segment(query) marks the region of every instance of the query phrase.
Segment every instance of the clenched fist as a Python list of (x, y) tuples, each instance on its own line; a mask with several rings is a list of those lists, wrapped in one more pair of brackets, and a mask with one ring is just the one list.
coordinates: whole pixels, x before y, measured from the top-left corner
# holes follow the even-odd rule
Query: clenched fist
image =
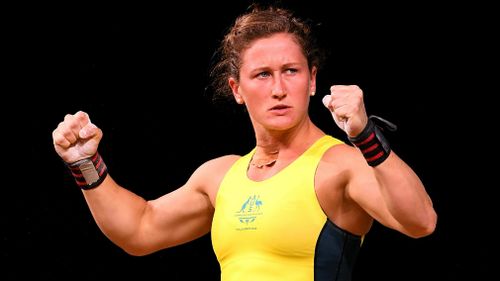
[(330, 88), (331, 94), (323, 96), (323, 104), (331, 111), (334, 121), (342, 130), (346, 132), (349, 137), (355, 137), (364, 129), (368, 121), (363, 99), (363, 92), (357, 85), (335, 85)]
[(72, 115), (69, 114), (65, 116), (64, 121), (59, 124), (52, 134), (54, 147), (59, 156), (67, 163), (72, 163), (79, 160), (93, 156), (97, 151), (98, 145), (102, 137), (102, 131), (98, 127), (91, 123), (90, 119), (87, 113), (80, 111)]

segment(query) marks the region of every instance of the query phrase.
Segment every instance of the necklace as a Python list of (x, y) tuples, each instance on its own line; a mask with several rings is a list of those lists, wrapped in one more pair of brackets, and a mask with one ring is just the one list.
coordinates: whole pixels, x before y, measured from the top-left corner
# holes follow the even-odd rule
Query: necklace
[(253, 159), (251, 160), (250, 165), (260, 169), (264, 167), (265, 166), (270, 166), (274, 164), (277, 160), (279, 151), (276, 151), (271, 153), (277, 156), (274, 156), (274, 159), (266, 158), (268, 159)]
[[(252, 159), (252, 162), (250, 164), (255, 167), (260, 169), (264, 167), (265, 166), (270, 166), (276, 162), (277, 160), (278, 159), (275, 159), (271, 160), (267, 162), (262, 162), (262, 160), (257, 161), (253, 161)], [(257, 163), (254, 162), (259, 162)]]

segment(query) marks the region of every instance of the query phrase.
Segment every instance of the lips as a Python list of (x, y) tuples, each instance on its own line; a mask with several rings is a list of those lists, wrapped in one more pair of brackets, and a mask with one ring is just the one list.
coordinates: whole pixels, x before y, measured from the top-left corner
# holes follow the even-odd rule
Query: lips
[(280, 116), (285, 115), (289, 112), (292, 107), (287, 105), (281, 104), (277, 105), (276, 105), (269, 109), (269, 113), (270, 112), (275, 115)]
[(281, 110), (290, 108), (292, 107), (283, 104), (279, 104), (279, 105), (274, 106), (271, 108), (269, 109), (272, 110)]

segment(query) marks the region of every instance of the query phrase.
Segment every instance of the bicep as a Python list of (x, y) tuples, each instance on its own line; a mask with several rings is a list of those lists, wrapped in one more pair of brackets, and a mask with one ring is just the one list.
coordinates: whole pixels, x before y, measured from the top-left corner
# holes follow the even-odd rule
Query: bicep
[(359, 159), (360, 164), (351, 169), (348, 183), (346, 187), (346, 197), (353, 201), (358, 205), (375, 220), (387, 227), (397, 230), (401, 230), (402, 226), (391, 213), (383, 193), (374, 173), (373, 169), (364, 163), (364, 159)]
[(141, 230), (137, 237), (143, 248), (146, 252), (153, 252), (160, 249), (170, 247), (184, 243), (200, 237), (209, 232), (214, 210), (207, 195), (201, 192), (188, 182), (186, 185), (163, 196), (155, 200), (148, 201), (141, 224)]
[(214, 212), (215, 211), (213, 203), (220, 183), (226, 171), (239, 156), (230, 155), (207, 161), (196, 170), (185, 185), (155, 200), (148, 201), (142, 217), (141, 226), (137, 236), (137, 240), (140, 246), (138, 248), (147, 253), (153, 252), (157, 250), (185, 243), (207, 234), (210, 230)]

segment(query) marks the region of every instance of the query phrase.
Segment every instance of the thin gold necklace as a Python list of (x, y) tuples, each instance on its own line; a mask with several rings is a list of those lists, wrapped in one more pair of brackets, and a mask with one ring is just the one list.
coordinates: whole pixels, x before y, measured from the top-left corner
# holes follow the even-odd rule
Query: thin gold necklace
[(255, 167), (260, 169), (264, 167), (265, 166), (270, 166), (274, 164), (277, 160), (278, 159), (274, 159), (272, 160), (267, 162), (261, 163), (254, 163), (254, 162), (253, 160), (250, 164)]
[(252, 157), (250, 164), (251, 165), (255, 167), (260, 169), (266, 166), (270, 166), (274, 164), (277, 160), (279, 151), (276, 151), (271, 153), (276, 155), (274, 158), (274, 159), (269, 160), (269, 158), (267, 159), (255, 159)]

